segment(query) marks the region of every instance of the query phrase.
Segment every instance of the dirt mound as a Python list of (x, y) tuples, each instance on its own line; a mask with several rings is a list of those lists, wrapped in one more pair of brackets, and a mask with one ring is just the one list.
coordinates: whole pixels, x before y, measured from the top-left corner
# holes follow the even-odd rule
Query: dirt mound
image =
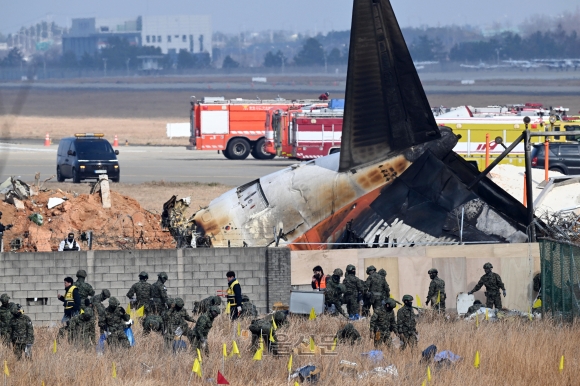
[[(0, 209), (3, 213), (2, 224), (14, 224), (13, 228), (4, 233), (4, 250), (31, 251), (56, 251), (61, 240), (65, 238), (69, 231), (73, 231), (82, 249), (87, 249), (87, 243), (80, 241), (82, 232), (93, 231), (92, 250), (144, 249), (154, 249), (175, 248), (175, 243), (170, 233), (162, 230), (160, 215), (154, 214), (142, 208), (136, 200), (111, 190), (111, 199), (112, 207), (106, 210), (102, 206), (100, 193), (78, 195), (58, 189), (39, 193), (24, 201), (25, 210), (18, 210), (11, 204), (0, 201)], [(46, 206), (50, 197), (66, 199), (63, 203), (51, 209)], [(28, 217), (35, 213), (42, 214), (44, 224), (38, 225)], [(21, 247), (17, 249), (9, 244), (17, 238), (21, 240)]]

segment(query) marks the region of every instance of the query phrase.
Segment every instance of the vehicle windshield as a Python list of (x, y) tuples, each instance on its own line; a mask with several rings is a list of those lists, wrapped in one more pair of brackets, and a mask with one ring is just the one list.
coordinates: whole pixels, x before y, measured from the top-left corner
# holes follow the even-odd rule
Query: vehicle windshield
[(115, 154), (109, 142), (105, 140), (99, 139), (93, 140), (80, 140), (76, 141), (75, 145), (77, 154), (79, 159), (86, 159), (90, 160), (95, 159), (103, 160), (116, 159)]

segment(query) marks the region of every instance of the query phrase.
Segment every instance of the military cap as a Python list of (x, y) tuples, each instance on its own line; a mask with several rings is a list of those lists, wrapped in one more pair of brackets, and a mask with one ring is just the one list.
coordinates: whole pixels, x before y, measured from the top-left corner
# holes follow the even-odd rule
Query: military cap
[[(249, 302), (250, 300), (248, 296), (244, 294), (242, 296), (242, 302)], [(219, 303), (217, 304), (221, 304), (221, 298), (217, 297), (216, 297)]]
[(10, 299), (9, 295), (5, 293), (0, 296), (0, 301), (3, 302), (8, 302)]
[(376, 271), (376, 268), (372, 265), (368, 267), (367, 266), (366, 273), (369, 274), (373, 271)]
[(140, 277), (148, 278), (148, 273), (144, 271), (143, 271), (139, 274), (139, 278)]
[(473, 304), (475, 305), (476, 304), (482, 304), (480, 300), (475, 300)]
[(176, 298), (175, 301), (175, 306), (181, 308), (184, 306), (184, 302), (183, 299), (179, 298)]
[(378, 272), (381, 276), (386, 277), (387, 275), (387, 274), (386, 270), (382, 269), (381, 268)]
[(117, 307), (121, 304), (120, 303), (117, 299), (116, 297), (111, 297), (109, 300), (109, 306), (116, 307)]
[(354, 271), (356, 270), (355, 266), (351, 264), (349, 264), (348, 266), (347, 264), (346, 270), (347, 272)]
[(168, 280), (168, 276), (167, 273), (163, 272), (160, 272), (158, 275), (159, 278), (166, 280)]
[(104, 298), (103, 300), (106, 299), (110, 298), (111, 295), (109, 290), (107, 289), (103, 289), (102, 292), (101, 292)]
[(428, 273), (429, 274), (438, 274), (438, 270), (434, 268), (433, 268), (429, 270)]
[(385, 301), (385, 304), (387, 304), (391, 306), (391, 308), (395, 308), (396, 307), (396, 303), (393, 299), (389, 298)]
[(81, 277), (86, 278), (87, 276), (87, 275), (86, 271), (81, 269), (82, 270), (78, 270), (76, 274), (77, 277)]
[(167, 303), (167, 304), (172, 305), (174, 305), (176, 302), (174, 298), (168, 298)]
[(492, 264), (488, 262), (489, 263), (485, 263), (483, 267), (485, 269), (489, 269), (487, 268), (491, 269), (493, 268)]
[(220, 309), (216, 306), (211, 306), (208, 311), (210, 312), (208, 313), (215, 314), (215, 316), (219, 315), (220, 313)]
[(343, 276), (343, 272), (340, 268), (336, 268), (333, 272), (333, 276), (334, 275), (341, 277)]
[(413, 301), (413, 297), (410, 295), (404, 295), (402, 298), (402, 300), (403, 302), (408, 301)]

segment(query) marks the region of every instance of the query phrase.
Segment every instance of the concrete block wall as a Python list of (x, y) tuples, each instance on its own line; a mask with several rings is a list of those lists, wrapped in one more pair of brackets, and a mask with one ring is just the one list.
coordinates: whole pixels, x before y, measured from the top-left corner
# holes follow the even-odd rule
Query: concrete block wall
[[(182, 297), (188, 310), (192, 309), (194, 301), (203, 299), (227, 288), (226, 271), (235, 271), (243, 292), (249, 296), (261, 314), (271, 308), (273, 302), (285, 299), (282, 291), (290, 291), (290, 251), (282, 249), (273, 249), (270, 255), (267, 248), (208, 248), (210, 249), (98, 251), (31, 253), (0, 253), (0, 293), (8, 293), (14, 303), (20, 303), (35, 323), (47, 325), (60, 322), (63, 312), (62, 303), (56, 299), (57, 292), (64, 293), (64, 277), (69, 276), (74, 278), (78, 269), (85, 269), (88, 275), (87, 282), (91, 284), (97, 293), (106, 288), (125, 306), (128, 302), (126, 295), (131, 285), (138, 281), (138, 272), (145, 271), (149, 273), (149, 282), (156, 282), (158, 272), (165, 271), (169, 278), (166, 284), (169, 297)], [(27, 299), (47, 298), (46, 306), (36, 303), (27, 304)], [(267, 294), (269, 289), (273, 291), (272, 295)], [(273, 275), (269, 283), (268, 276)], [(273, 264), (268, 264), (269, 258)]]

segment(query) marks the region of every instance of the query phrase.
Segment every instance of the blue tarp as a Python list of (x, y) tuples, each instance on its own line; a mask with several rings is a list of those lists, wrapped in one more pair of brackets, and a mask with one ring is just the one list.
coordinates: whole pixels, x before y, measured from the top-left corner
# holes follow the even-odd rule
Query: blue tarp
[(345, 99), (331, 99), (328, 108), (331, 109), (344, 109), (345, 101)]

